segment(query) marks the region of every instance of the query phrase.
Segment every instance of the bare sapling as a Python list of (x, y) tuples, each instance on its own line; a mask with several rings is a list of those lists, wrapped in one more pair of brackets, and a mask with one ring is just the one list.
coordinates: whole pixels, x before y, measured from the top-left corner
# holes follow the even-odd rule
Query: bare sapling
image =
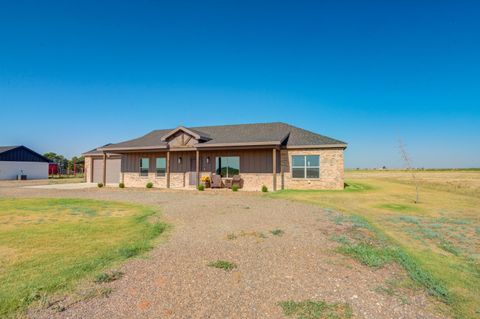
[(419, 191), (418, 182), (416, 176), (416, 171), (414, 167), (413, 166), (411, 158), (407, 151), (405, 146), (401, 140), (399, 142), (399, 147), (401, 156), (405, 164), (407, 170), (411, 173), (413, 181), (415, 186), (416, 196), (415, 203), (419, 203)]

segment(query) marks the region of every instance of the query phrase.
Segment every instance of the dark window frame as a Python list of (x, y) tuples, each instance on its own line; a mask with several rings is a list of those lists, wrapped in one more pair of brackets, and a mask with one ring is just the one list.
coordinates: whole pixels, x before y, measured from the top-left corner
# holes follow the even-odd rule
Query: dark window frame
[[(144, 158), (140, 158), (139, 167), (139, 175), (142, 177), (148, 177), (149, 170), (150, 164), (150, 158), (146, 157), (142, 157)], [(144, 159), (146, 159), (148, 164), (146, 168), (141, 166)]]
[[(155, 162), (156, 176), (159, 177), (165, 177), (166, 175), (166, 157), (164, 156), (159, 156), (161, 157), (156, 157)], [(159, 159), (163, 159), (164, 161), (164, 167), (158, 167), (158, 161)], [(160, 169), (163, 169), (163, 172), (160, 172)]]
[[(300, 154), (296, 155), (292, 155), (291, 160), (292, 165), (291, 166), (291, 175), (292, 179), (299, 179), (303, 180), (314, 179), (320, 179), (321, 177), (320, 173), (321, 163), (321, 159), (320, 155), (314, 154), (309, 154), (301, 155), (303, 154)], [(308, 156), (314, 156), (318, 157), (318, 166), (316, 165), (308, 165), (307, 160)], [(318, 177), (308, 177), (308, 172), (309, 168), (310, 170), (314, 169), (318, 170)], [(294, 158), (303, 158), (303, 164), (301, 165), (294, 165)], [(303, 171), (302, 177), (295, 177), (294, 174), (294, 170), (299, 170), (302, 169)]]
[[(216, 156), (215, 159), (215, 171), (217, 175), (219, 175), (223, 178), (233, 178), (234, 175), (239, 175), (240, 173), (240, 156)], [(231, 169), (234, 169), (238, 171), (238, 172), (230, 174), (230, 168), (227, 160), (226, 172), (226, 176), (222, 175), (222, 158), (226, 159), (231, 158), (236, 158), (238, 162), (238, 169), (231, 167)]]

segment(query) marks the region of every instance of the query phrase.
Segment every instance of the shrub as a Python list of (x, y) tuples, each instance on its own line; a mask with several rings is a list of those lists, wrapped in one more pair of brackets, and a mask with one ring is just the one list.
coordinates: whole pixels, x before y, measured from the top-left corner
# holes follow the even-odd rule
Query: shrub
[(152, 182), (148, 182), (146, 185), (146, 188), (152, 188), (153, 187), (153, 183)]
[(125, 187), (124, 183), (119, 183), (119, 188), (125, 188)]
[(235, 184), (236, 185), (232, 185), (232, 190), (233, 192), (237, 192), (239, 188), (239, 186)]
[(266, 185), (262, 185), (261, 191), (264, 192), (268, 192), (268, 189)]
[(197, 188), (199, 191), (204, 191), (205, 187), (203, 184), (199, 184)]
[(97, 184), (98, 188), (101, 188), (105, 185), (103, 183), (99, 183)]

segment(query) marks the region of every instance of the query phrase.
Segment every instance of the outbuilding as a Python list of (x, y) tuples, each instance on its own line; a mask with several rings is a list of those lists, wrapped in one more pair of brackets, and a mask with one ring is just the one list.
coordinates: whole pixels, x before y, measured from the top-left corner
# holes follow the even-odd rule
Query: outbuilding
[(45, 157), (24, 146), (0, 146), (0, 180), (31, 179), (48, 179), (49, 162), (51, 162)]

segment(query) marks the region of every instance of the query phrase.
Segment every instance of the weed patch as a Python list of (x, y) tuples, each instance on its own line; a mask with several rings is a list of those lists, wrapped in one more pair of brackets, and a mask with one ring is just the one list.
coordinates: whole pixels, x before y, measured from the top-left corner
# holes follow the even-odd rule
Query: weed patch
[(216, 260), (218, 261), (208, 263), (208, 266), (216, 268), (225, 270), (226, 271), (230, 271), (238, 267), (237, 266), (237, 265), (231, 262), (223, 260)]
[(405, 212), (409, 211), (416, 212), (420, 210), (419, 207), (415, 206), (408, 205), (395, 203), (391, 203), (389, 204), (383, 204), (378, 206), (378, 208), (392, 210), (392, 211), (401, 212)]
[(238, 237), (234, 234), (236, 233), (230, 233), (228, 234), (227, 235), (227, 239), (229, 240), (233, 240), (237, 238)]
[(319, 301), (308, 300), (299, 302), (293, 301), (284, 301), (277, 304), (281, 307), (286, 316), (293, 317), (300, 319), (324, 319), (337, 318), (339, 319), (352, 318), (352, 311), (350, 305), (345, 303), (328, 303), (324, 301)]
[(124, 274), (122, 272), (118, 271), (114, 270), (116, 271), (106, 272), (104, 272), (99, 274), (95, 276), (94, 282), (99, 283), (105, 283), (114, 281), (121, 278)]
[(388, 247), (377, 247), (371, 244), (367, 243), (360, 243), (352, 245), (345, 245), (341, 246), (338, 250), (342, 253), (350, 256), (358, 260), (362, 263), (370, 267), (377, 268), (381, 267), (395, 259), (395, 255), (393, 250)]
[(269, 232), (271, 233), (271, 234), (275, 236), (282, 236), (284, 233), (284, 231), (280, 229), (275, 229)]

